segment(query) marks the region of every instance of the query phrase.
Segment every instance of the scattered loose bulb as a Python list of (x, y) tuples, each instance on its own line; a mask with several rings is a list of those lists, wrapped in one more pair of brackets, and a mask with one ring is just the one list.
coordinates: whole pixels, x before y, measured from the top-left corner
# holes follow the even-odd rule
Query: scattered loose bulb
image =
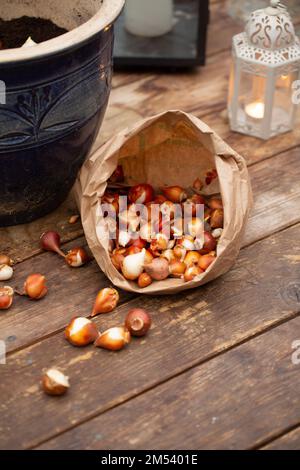
[(91, 260), (84, 248), (79, 247), (81, 248), (74, 248), (68, 252), (65, 258), (66, 261), (69, 266), (74, 268), (78, 268), (84, 265)]
[(50, 231), (43, 233), (40, 238), (40, 241), (42, 249), (46, 251), (54, 252), (58, 254), (63, 257), (65, 257), (65, 255), (60, 248), (61, 244), (61, 241), (60, 236), (57, 232), (53, 231)]
[(14, 290), (9, 286), (5, 286), (0, 288), (0, 310), (6, 310), (10, 308), (13, 302), (14, 292)]
[(125, 326), (128, 330), (132, 336), (142, 337), (146, 335), (149, 330), (151, 326), (152, 321), (150, 316), (144, 309), (136, 308), (129, 311), (125, 320)]
[(117, 306), (119, 301), (119, 294), (117, 290), (109, 287), (110, 288), (105, 288), (99, 291), (95, 301), (92, 313), (92, 317), (93, 317), (99, 314), (103, 314), (112, 312)]
[(28, 276), (24, 284), (24, 291), (27, 296), (32, 299), (37, 300), (41, 299), (46, 295), (48, 291), (45, 282), (46, 284), (46, 277), (40, 274), (33, 274), (29, 276)]
[(115, 327), (107, 330), (98, 337), (94, 344), (97, 347), (99, 347), (113, 351), (117, 351), (122, 349), (129, 343), (131, 338), (130, 333), (127, 328), (123, 327)]
[(1, 266), (0, 264), (0, 281), (6, 281), (11, 279), (13, 275), (14, 272), (12, 267), (6, 264), (2, 264)]
[(42, 378), (42, 388), (45, 393), (52, 396), (59, 396), (63, 395), (67, 392), (70, 387), (69, 378), (59, 370), (54, 368), (51, 368), (45, 372)]
[(83, 347), (95, 342), (94, 341), (99, 337), (99, 332), (97, 326), (90, 320), (84, 317), (75, 317), (65, 329), (65, 338), (73, 345), (79, 347)]
[(6, 255), (1, 253), (0, 256), (0, 265), (4, 265), (13, 266), (14, 262), (13, 261), (10, 257)]

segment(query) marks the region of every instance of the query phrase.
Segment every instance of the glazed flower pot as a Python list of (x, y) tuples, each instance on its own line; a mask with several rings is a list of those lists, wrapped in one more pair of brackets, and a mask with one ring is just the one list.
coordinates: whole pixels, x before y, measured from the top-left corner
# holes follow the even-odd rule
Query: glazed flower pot
[(89, 151), (103, 119), (111, 87), (113, 36), (113, 24), (122, 9), (125, 0), (48, 0), (44, 2), (37, 0), (1, 0), (0, 17), (5, 20), (21, 17), (25, 15), (49, 19), (59, 26), (68, 30), (66, 34), (32, 47), (4, 50), (0, 52), (0, 226), (4, 226), (28, 222), (37, 218), (53, 210), (66, 198)]

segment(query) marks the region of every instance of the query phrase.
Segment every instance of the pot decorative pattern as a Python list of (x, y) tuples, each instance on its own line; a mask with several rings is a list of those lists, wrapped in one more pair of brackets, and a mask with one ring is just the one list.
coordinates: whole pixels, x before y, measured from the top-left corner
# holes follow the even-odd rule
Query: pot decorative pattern
[(0, 226), (30, 221), (54, 209), (64, 200), (71, 188), (78, 172), (93, 142), (102, 121), (106, 108), (111, 86), (113, 37), (112, 26), (73, 50), (67, 50), (61, 53), (27, 63), (18, 62), (7, 65), (0, 63), (0, 79), (6, 84), (6, 104), (0, 104), (0, 163), (2, 184), (0, 188)]

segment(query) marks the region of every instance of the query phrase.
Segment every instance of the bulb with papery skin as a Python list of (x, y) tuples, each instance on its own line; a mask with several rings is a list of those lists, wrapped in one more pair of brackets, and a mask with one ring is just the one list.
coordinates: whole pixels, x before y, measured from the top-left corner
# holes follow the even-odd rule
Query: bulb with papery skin
[(151, 276), (146, 273), (143, 273), (139, 276), (138, 281), (138, 286), (141, 288), (145, 288), (152, 284), (153, 280), (152, 280)]
[(176, 260), (174, 260), (170, 262), (169, 266), (169, 270), (171, 277), (177, 278), (181, 278), (184, 274), (187, 268), (186, 264), (182, 261)]
[(224, 220), (224, 214), (222, 209), (216, 209), (212, 212), (210, 220), (210, 224), (213, 229), (218, 228), (223, 228)]
[(199, 261), (198, 266), (204, 271), (206, 271), (210, 266), (216, 259), (216, 257), (209, 254), (201, 256), (201, 257)]
[(9, 286), (3, 286), (5, 287), (0, 287), (0, 310), (7, 310), (12, 306), (14, 294), (14, 290)]
[(217, 245), (216, 239), (213, 237), (212, 233), (205, 231), (204, 234), (204, 242), (201, 250), (201, 254), (206, 254), (214, 250), (216, 250), (215, 249)]
[(0, 265), (0, 281), (6, 281), (11, 279), (13, 275), (14, 272), (12, 267), (8, 265), (4, 264), (2, 265)]
[(143, 309), (139, 308), (135, 308), (130, 310), (127, 315), (125, 321), (125, 326), (132, 336), (140, 337), (145, 336), (148, 332), (151, 326), (152, 322), (151, 318), (148, 312)]
[(51, 368), (45, 372), (42, 378), (42, 388), (45, 393), (51, 396), (59, 396), (63, 395), (67, 392), (70, 387), (69, 378), (59, 370), (54, 368)]
[(39, 300), (46, 296), (46, 295), (48, 291), (46, 285), (46, 280), (45, 276), (42, 275), (38, 273), (39, 274), (33, 274), (27, 277), (27, 278), (24, 284), (24, 289), (25, 295), (26, 295), (31, 299), (35, 300)]
[(168, 187), (162, 188), (164, 195), (168, 200), (174, 203), (180, 203), (186, 200), (188, 196), (186, 192), (182, 187), (178, 186), (170, 186), (172, 187)]
[(93, 317), (99, 314), (104, 314), (112, 312), (117, 306), (119, 302), (120, 297), (118, 292), (116, 289), (108, 287), (108, 288), (101, 289), (98, 294), (95, 301), (92, 313), (92, 317)]
[(99, 335), (99, 332), (96, 325), (90, 320), (84, 317), (75, 317), (65, 329), (65, 337), (73, 346), (82, 347), (86, 346), (92, 343), (96, 340)]
[(101, 348), (113, 351), (118, 351), (124, 348), (129, 343), (131, 338), (130, 333), (125, 327), (115, 327), (109, 329), (102, 333), (94, 343), (96, 347), (101, 347)]
[(127, 256), (124, 259), (122, 265), (122, 272), (124, 276), (127, 280), (129, 280), (133, 281), (137, 279), (143, 271), (145, 262), (146, 251), (144, 248), (141, 252)]
[(184, 274), (184, 278), (185, 282), (189, 282), (193, 280), (198, 276), (200, 276), (204, 271), (198, 266), (194, 265), (189, 267), (188, 267)]
[(65, 255), (60, 248), (61, 244), (61, 241), (60, 236), (57, 232), (53, 231), (50, 231), (43, 233), (40, 238), (40, 241), (42, 249), (46, 251), (54, 252), (58, 254), (63, 257), (65, 257)]
[(149, 184), (143, 183), (132, 187), (129, 191), (129, 192), (128, 196), (131, 203), (146, 204), (154, 200), (155, 195), (153, 187)]
[(66, 261), (69, 266), (74, 268), (78, 268), (86, 264), (86, 263), (90, 261), (90, 258), (86, 252), (85, 249), (80, 247), (81, 248), (74, 248), (68, 252), (65, 258)]

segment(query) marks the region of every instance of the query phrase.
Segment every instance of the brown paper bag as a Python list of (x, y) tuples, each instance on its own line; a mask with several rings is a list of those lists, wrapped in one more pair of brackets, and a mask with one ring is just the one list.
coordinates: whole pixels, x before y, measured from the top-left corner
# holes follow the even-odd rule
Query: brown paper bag
[[(234, 263), (239, 252), (242, 239), (252, 202), (252, 195), (248, 172), (244, 159), (233, 150), (204, 123), (195, 117), (180, 111), (168, 111), (138, 123), (134, 128), (125, 130), (114, 137), (101, 147), (94, 149), (91, 155), (82, 168), (75, 185), (75, 195), (81, 214), (84, 229), (88, 244), (100, 267), (115, 286), (129, 291), (146, 294), (169, 294), (203, 285), (228, 271)], [(108, 236), (105, 222), (100, 209), (99, 199), (105, 192), (108, 180), (116, 168), (118, 162), (122, 164), (128, 184), (149, 183), (157, 188), (167, 185), (179, 185), (189, 188), (196, 177), (203, 177), (211, 168), (216, 168), (219, 177), (216, 183), (207, 187), (210, 193), (221, 192), (224, 206), (224, 230), (218, 245), (216, 261), (206, 271), (193, 281), (187, 283), (180, 279), (169, 278), (163, 281), (155, 282), (146, 288), (140, 289), (135, 282), (127, 281), (112, 265), (108, 250)]]

